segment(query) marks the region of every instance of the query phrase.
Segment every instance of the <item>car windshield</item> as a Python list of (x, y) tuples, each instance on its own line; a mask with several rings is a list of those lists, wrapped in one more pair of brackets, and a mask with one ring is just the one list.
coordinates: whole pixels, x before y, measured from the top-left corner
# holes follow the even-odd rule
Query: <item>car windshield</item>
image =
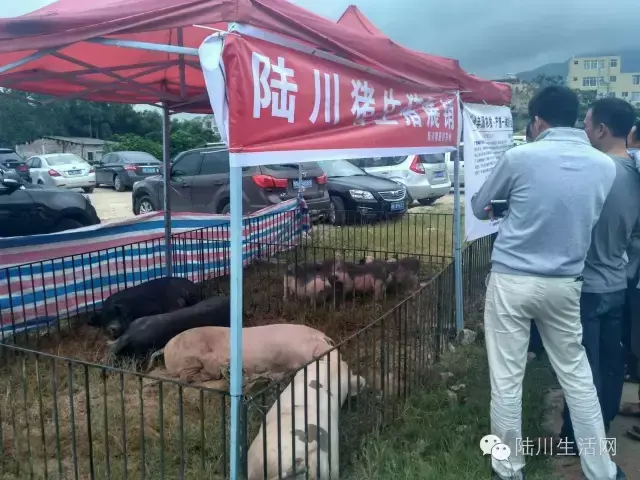
[(124, 153), (121, 153), (121, 155), (124, 159), (125, 163), (132, 164), (160, 164), (161, 162), (152, 155), (144, 152), (128, 152)]
[(58, 166), (74, 164), (81, 163), (87, 163), (83, 159), (73, 154), (61, 154), (59, 155), (50, 156), (46, 157), (46, 162), (51, 166)]
[(320, 166), (327, 176), (335, 178), (336, 177), (359, 176), (363, 176), (368, 175), (362, 169), (345, 160), (334, 160), (330, 161), (322, 161), (318, 162)]

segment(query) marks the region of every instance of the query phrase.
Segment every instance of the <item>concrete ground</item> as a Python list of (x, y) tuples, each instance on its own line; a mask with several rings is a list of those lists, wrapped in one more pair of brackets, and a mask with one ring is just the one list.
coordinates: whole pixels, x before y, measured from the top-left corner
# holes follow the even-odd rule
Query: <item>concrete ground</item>
[[(609, 433), (609, 438), (616, 438), (616, 455), (612, 458), (625, 472), (629, 480), (640, 480), (640, 442), (635, 441), (626, 436), (625, 432), (633, 426), (640, 426), (640, 419), (619, 416), (614, 420)], [(555, 472), (558, 478), (565, 480), (581, 480), (586, 477), (582, 476), (579, 460), (573, 457), (560, 456), (555, 459)], [(563, 396), (561, 390), (555, 390), (549, 394), (548, 399), (552, 407), (548, 426), (554, 433), (558, 433), (562, 425), (561, 415), (563, 406)], [(624, 387), (622, 402), (638, 402), (638, 384), (627, 383)]]

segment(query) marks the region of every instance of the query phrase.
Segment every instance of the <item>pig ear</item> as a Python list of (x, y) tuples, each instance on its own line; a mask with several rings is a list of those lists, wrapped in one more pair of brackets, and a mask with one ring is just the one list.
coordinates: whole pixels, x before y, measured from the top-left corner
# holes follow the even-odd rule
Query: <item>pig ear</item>
[(122, 304), (115, 304), (113, 308), (119, 318), (128, 318), (130, 314), (129, 308)]

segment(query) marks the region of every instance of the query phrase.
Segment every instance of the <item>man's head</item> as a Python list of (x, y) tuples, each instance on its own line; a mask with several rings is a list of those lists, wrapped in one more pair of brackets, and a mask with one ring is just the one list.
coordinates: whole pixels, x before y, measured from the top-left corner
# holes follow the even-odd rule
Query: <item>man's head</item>
[(578, 98), (575, 92), (568, 88), (563, 86), (548, 86), (537, 92), (531, 100), (528, 107), (529, 115), (531, 122), (531, 130), (532, 138), (537, 138), (541, 133), (550, 128), (559, 127), (574, 127), (578, 117), (579, 103)]
[(599, 150), (604, 152), (608, 152), (615, 148), (626, 148), (626, 144), (627, 138), (633, 126), (636, 116), (635, 111), (629, 103), (621, 99), (611, 97), (607, 97), (595, 101), (587, 112), (585, 119), (585, 130), (592, 145)]
[(627, 144), (628, 148), (633, 149), (640, 149), (640, 119), (638, 119), (629, 134), (627, 140)]
[(532, 122), (530, 121), (527, 125), (525, 130), (526, 142), (529, 143), (533, 142), (536, 139), (533, 137), (532, 130)]

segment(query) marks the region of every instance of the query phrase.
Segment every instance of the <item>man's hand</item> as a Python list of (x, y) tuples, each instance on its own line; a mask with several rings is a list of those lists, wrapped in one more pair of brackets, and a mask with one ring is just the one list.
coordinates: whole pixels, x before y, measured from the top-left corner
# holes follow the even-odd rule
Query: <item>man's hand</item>
[(494, 217), (492, 206), (490, 205), (486, 207), (485, 206), (484, 210), (487, 214), (489, 219), (494, 219), (495, 215)]

